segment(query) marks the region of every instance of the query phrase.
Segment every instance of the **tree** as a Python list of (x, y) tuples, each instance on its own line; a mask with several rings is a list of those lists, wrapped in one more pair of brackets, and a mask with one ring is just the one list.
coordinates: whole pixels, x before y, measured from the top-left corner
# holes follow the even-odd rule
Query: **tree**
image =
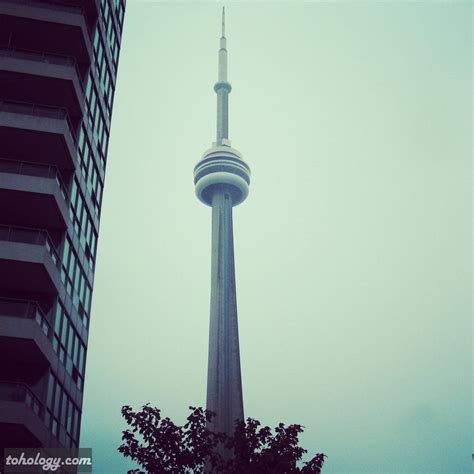
[[(130, 428), (122, 432), (123, 443), (117, 450), (137, 463), (141, 468), (150, 473), (171, 473), (175, 474), (204, 472), (204, 468), (216, 473), (243, 473), (258, 474), (271, 473), (280, 474), (303, 473), (320, 473), (326, 456), (320, 452), (299, 468), (297, 464), (307, 451), (299, 446), (299, 434), (303, 432), (303, 426), (296, 424), (285, 426), (282, 422), (274, 429), (275, 433), (267, 426), (262, 427), (259, 421), (249, 418), (244, 422), (236, 423), (235, 435), (229, 436), (224, 433), (214, 433), (207, 428), (214, 414), (202, 408), (188, 407), (191, 411), (184, 426), (178, 426), (167, 417), (163, 418), (159, 409), (146, 404), (135, 413), (129, 405), (122, 408), (122, 414)], [(137, 473), (141, 470), (128, 471)]]

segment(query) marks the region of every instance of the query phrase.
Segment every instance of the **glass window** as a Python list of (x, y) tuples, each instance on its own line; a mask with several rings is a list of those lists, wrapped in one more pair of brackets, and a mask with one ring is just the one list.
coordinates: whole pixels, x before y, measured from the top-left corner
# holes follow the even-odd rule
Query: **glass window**
[(75, 430), (76, 426), (79, 422), (80, 412), (75, 406), (72, 400), (61, 385), (59, 383), (54, 375), (50, 371), (49, 380), (51, 381), (50, 385), (54, 387), (55, 395), (53, 417), (51, 411), (51, 407), (48, 408), (45, 415), (45, 422), (47, 426), (51, 428), (53, 435), (57, 437), (59, 432), (59, 425), (63, 425), (64, 431), (68, 431), (74, 441), (73, 445), (77, 445), (77, 443), (79, 432)]
[(95, 32), (94, 39), (94, 50), (96, 50), (99, 42), (99, 29), (97, 28)]
[(63, 320), (62, 324), (61, 341), (62, 345), (66, 348), (68, 329), (68, 319), (64, 317), (64, 313), (62, 316)]
[(68, 354), (72, 354), (73, 352), (74, 334), (74, 330), (73, 325), (69, 323), (69, 332), (67, 350)]
[(104, 129), (104, 121), (101, 116), (98, 127), (98, 131), (99, 141), (102, 142), (102, 136)]
[(112, 23), (113, 22), (109, 21), (107, 26), (107, 30), (106, 35), (108, 39), (109, 43), (109, 46), (112, 52), (113, 49), (113, 43), (114, 45), (113, 38), (113, 32)]
[(70, 434), (72, 431), (73, 411), (73, 405), (69, 400), (68, 402), (67, 423), (67, 430)]
[(56, 303), (55, 320), (55, 331), (58, 335), (60, 331), (61, 319), (62, 314), (61, 311), (61, 306), (58, 301), (57, 305)]
[(86, 227), (86, 222), (88, 218), (88, 215), (86, 210), (84, 208), (84, 211), (82, 215), (81, 227), (84, 231)]
[[(55, 333), (53, 346), (61, 361), (65, 366), (69, 374), (74, 374), (74, 366), (76, 367), (76, 371), (84, 372), (81, 364), (83, 364), (85, 348), (80, 339), (79, 335), (71, 321), (65, 309), (57, 302), (57, 309), (60, 313), (59, 318), (63, 323), (59, 326), (55, 327)], [(77, 376), (73, 379), (82, 391), (82, 380), (78, 379)], [(60, 329), (62, 333), (58, 333)]]
[(104, 141), (103, 148), (102, 146), (103, 155), (106, 156), (107, 154), (107, 150), (108, 146), (109, 136), (107, 132), (105, 132)]
[(80, 129), (78, 143), (78, 149), (82, 151), (84, 144), (84, 131), (82, 127)]
[(66, 425), (66, 412), (68, 400), (66, 399), (64, 399), (62, 404), (61, 411), (60, 423), (64, 426)]
[(67, 357), (66, 362), (66, 369), (69, 375), (72, 375), (72, 371), (73, 367), (72, 359), (69, 357)]
[(86, 143), (86, 147), (84, 151), (83, 157), (83, 161), (85, 165), (85, 169), (87, 170), (88, 168), (90, 157), (90, 148), (89, 143)]
[(56, 389), (55, 392), (54, 409), (53, 411), (56, 418), (59, 418), (60, 409), (61, 399), (61, 395), (62, 395), (59, 384), (56, 381), (55, 385)]
[(90, 219), (87, 219), (85, 231), (86, 240), (89, 242), (90, 242), (92, 230), (92, 223)]
[(53, 396), (54, 390), (54, 378), (52, 374), (50, 372), (49, 376), (48, 381), (47, 404), (47, 407), (51, 409), (52, 407)]
[(75, 407), (74, 410), (74, 419), (73, 424), (74, 422), (73, 437), (77, 440), (79, 437), (79, 412)]
[(78, 365), (77, 358), (78, 360), (79, 344), (79, 339), (77, 335), (78, 334), (74, 334), (74, 346), (72, 356), (73, 363), (77, 366)]
[(85, 280), (84, 276), (81, 273), (81, 277), (78, 290), (79, 296), (81, 300), (84, 300), (84, 296)]
[(100, 68), (100, 66), (104, 58), (104, 48), (103, 50), (102, 42), (100, 42), (98, 46), (97, 51), (96, 59), (97, 67)]
[(89, 314), (90, 310), (90, 303), (91, 291), (89, 285), (86, 284), (85, 298), (85, 302), (84, 305), (87, 313)]
[(96, 236), (95, 232), (93, 232), (91, 238), (91, 249), (93, 253), (94, 255), (96, 251)]
[(120, 5), (119, 14), (119, 22), (121, 26), (123, 25), (124, 11), (123, 5)]
[(117, 47), (116, 50), (114, 52), (113, 57), (114, 65), (117, 66), (118, 62), (119, 50)]
[(90, 105), (89, 110), (92, 118), (94, 115), (95, 109), (97, 97), (96, 98), (96, 93), (94, 89), (92, 89), (92, 91)]
[(85, 352), (85, 346), (82, 344), (80, 344), (79, 351), (79, 361), (78, 366), (79, 372), (80, 372), (82, 376), (84, 374), (85, 358), (84, 360)]
[(66, 264), (67, 267), (67, 259), (69, 255), (69, 252), (70, 248), (68, 239), (66, 239), (64, 243), (63, 254), (63, 264)]
[(77, 192), (77, 185), (75, 180), (74, 180), (72, 185), (71, 198), (71, 204), (74, 205), (75, 203)]
[(51, 428), (53, 435), (57, 437), (58, 435), (59, 430), (59, 426), (57, 420), (54, 418), (53, 417)]
[(76, 210), (76, 214), (80, 220), (81, 214), (82, 216), (83, 204), (83, 199), (81, 195), (79, 193), (78, 196)]
[(69, 279), (72, 281), (74, 279), (74, 275), (76, 268), (76, 257), (74, 253), (72, 252), (70, 252), (70, 258), (68, 272)]
[(89, 104), (91, 99), (92, 83), (92, 78), (90, 73), (88, 76), (88, 77), (86, 85), (86, 99)]

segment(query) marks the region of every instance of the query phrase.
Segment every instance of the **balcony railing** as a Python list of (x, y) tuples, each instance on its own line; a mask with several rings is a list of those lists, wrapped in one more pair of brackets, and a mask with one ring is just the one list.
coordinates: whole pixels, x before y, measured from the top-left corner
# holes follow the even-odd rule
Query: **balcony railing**
[(0, 172), (7, 173), (24, 175), (42, 177), (56, 180), (64, 200), (68, 203), (69, 199), (68, 193), (56, 166), (29, 162), (21, 162), (12, 160), (8, 160), (0, 158)]
[(71, 12), (78, 13), (83, 13), (83, 9), (80, 5), (76, 5), (69, 3), (63, 2), (56, 0), (50, 0), (52, 1), (44, 0), (7, 0), (11, 3), (24, 4), (28, 4), (33, 5), (39, 7)]
[[(85, 15), (85, 11), (81, 5), (77, 5), (70, 3), (63, 2), (59, 0), (7, 0), (9, 3), (30, 5), (35, 7), (63, 11), (78, 14)], [(89, 25), (86, 20), (86, 25), (88, 32), (90, 38), (93, 38), (92, 33)]]
[(37, 302), (29, 300), (14, 299), (10, 298), (0, 297), (0, 316), (7, 316), (31, 319), (35, 319), (47, 338), (51, 332), (51, 327), (44, 314), (40, 308)]
[(0, 225), (0, 240), (14, 242), (26, 243), (28, 244), (45, 246), (53, 262), (58, 269), (60, 268), (60, 260), (59, 255), (51, 241), (48, 232), (44, 230)]
[(76, 59), (74, 57), (34, 51), (3, 46), (0, 49), (0, 56), (5, 56), (34, 61), (43, 63), (74, 67), (77, 75), (79, 84), (84, 94), (84, 86), (81, 77), (80, 71), (78, 67)]
[(0, 110), (5, 112), (30, 115), (65, 120), (68, 126), (72, 138), (75, 144), (76, 142), (76, 135), (68, 114), (66, 109), (35, 104), (15, 101), (10, 101), (0, 100)]
[(26, 384), (6, 381), (0, 381), (0, 400), (7, 401), (22, 402), (29, 406), (38, 417), (43, 420), (44, 418), (44, 408), (40, 401)]

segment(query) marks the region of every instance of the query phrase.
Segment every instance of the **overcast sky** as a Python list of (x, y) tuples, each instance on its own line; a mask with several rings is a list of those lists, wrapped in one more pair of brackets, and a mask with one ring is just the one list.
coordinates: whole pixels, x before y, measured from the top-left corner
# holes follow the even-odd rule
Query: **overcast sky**
[[(245, 414), (273, 427), (280, 421), (305, 425), (302, 445), (313, 455), (321, 450), (329, 456), (323, 473), (470, 472), (471, 435), (470, 200), (472, 8), (470, 2), (226, 2), (230, 94), (230, 139), (253, 169), (249, 199), (234, 210), (236, 273)], [(177, 422), (184, 422), (188, 405), (205, 405), (210, 284), (211, 211), (194, 197), (192, 168), (215, 139), (215, 91), (221, 3), (128, 1), (127, 5), (102, 212), (86, 378), (81, 445), (93, 448), (96, 472), (123, 472), (131, 466), (116, 450), (125, 425), (119, 411), (124, 403), (137, 408), (149, 401)]]

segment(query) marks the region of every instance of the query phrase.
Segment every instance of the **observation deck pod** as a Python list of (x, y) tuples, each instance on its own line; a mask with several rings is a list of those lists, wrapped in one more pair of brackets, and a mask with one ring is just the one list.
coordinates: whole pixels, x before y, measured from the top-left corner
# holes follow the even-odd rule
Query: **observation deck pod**
[(200, 201), (209, 206), (212, 206), (212, 196), (215, 189), (223, 186), (227, 188), (232, 198), (232, 205), (235, 206), (244, 201), (248, 195), (250, 182), (250, 168), (237, 150), (229, 146), (215, 146), (205, 152), (200, 160), (194, 169), (194, 181), (196, 194)]

